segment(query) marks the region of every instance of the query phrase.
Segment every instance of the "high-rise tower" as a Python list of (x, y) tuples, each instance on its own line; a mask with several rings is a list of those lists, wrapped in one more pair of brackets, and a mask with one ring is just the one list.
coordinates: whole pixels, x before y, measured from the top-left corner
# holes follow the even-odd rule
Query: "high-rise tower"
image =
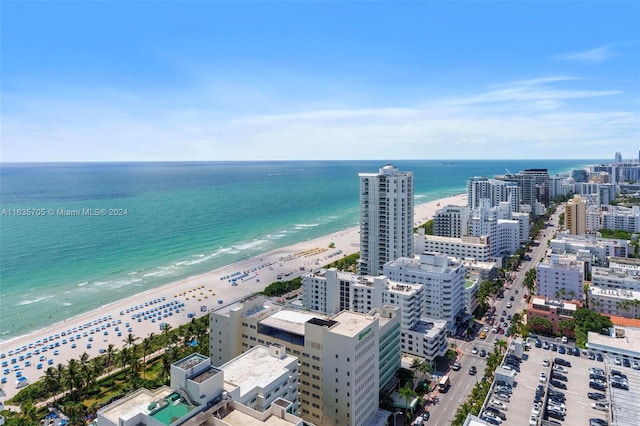
[(359, 173), (360, 183), (360, 250), (359, 273), (363, 275), (380, 275), (385, 263), (402, 257), (413, 257), (414, 195), (414, 185), (413, 172), (400, 171), (391, 164), (387, 164), (376, 173)]

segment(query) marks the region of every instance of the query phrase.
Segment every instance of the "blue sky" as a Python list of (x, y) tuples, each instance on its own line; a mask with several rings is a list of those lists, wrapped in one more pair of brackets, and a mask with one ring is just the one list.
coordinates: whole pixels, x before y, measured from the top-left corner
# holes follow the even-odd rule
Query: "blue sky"
[(334, 159), (612, 158), (616, 150), (626, 158), (636, 158), (640, 147), (640, 1), (544, 1), (370, 2), (358, 1), (220, 2), (212, 1), (22, 2), (3, 1), (1, 19), (1, 161), (100, 161)]

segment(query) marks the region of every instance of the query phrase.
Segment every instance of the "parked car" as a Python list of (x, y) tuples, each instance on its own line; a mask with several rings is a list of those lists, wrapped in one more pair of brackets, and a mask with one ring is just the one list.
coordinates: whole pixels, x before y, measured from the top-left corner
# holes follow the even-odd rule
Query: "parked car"
[(562, 358), (556, 357), (554, 361), (555, 363), (556, 364), (561, 365), (566, 367), (570, 367), (572, 366), (570, 362)]
[(477, 371), (476, 367), (475, 366), (471, 366), (468, 372), (471, 375), (476, 375)]
[(485, 412), (489, 412), (494, 414), (494, 415), (498, 417), (503, 421), (507, 420), (506, 419), (506, 415), (498, 409), (490, 406), (488, 406), (487, 408), (486, 406)]
[(627, 375), (623, 373), (618, 370), (612, 369), (611, 371), (610, 369), (610, 374), (613, 378), (615, 376), (620, 377), (626, 379), (628, 379)]
[(458, 362), (454, 362), (452, 365), (452, 370), (457, 371), (461, 369), (461, 364)]
[(592, 408), (601, 411), (608, 411), (609, 409), (609, 404), (606, 402), (596, 402), (591, 404)]
[(604, 370), (600, 368), (592, 367), (593, 368), (589, 368), (589, 372), (595, 374), (604, 375), (605, 373), (605, 371)]
[(558, 380), (551, 380), (550, 383), (553, 386), (560, 389), (566, 390), (567, 388), (566, 384)]
[(549, 359), (545, 359), (547, 358), (543, 359), (543, 366), (545, 367), (547, 367), (551, 364), (550, 363)]
[(623, 366), (629, 368), (631, 367), (631, 364), (629, 359), (625, 358), (623, 358), (622, 361)]
[(591, 418), (589, 421), (589, 426), (608, 426), (608, 422), (605, 420), (597, 418)]
[(564, 374), (568, 373), (568, 370), (564, 367), (560, 365), (554, 365), (552, 370), (560, 373), (564, 373)]
[(489, 403), (488, 405), (499, 409), (503, 411), (507, 411), (508, 409), (506, 404), (502, 402), (495, 399), (492, 399)]
[(500, 401), (507, 402), (507, 404), (510, 400), (509, 394), (502, 392), (498, 392), (494, 394), (494, 398)]
[(589, 386), (592, 390), (593, 389), (601, 391), (605, 391), (606, 390), (606, 386), (603, 384), (598, 382), (592, 381), (589, 382)]
[(563, 421), (565, 420), (565, 414), (554, 410), (548, 410), (547, 412), (547, 416), (551, 418), (554, 418)]
[(551, 374), (551, 378), (555, 380), (559, 380), (565, 382), (569, 381), (568, 380), (567, 376), (564, 375), (556, 372), (554, 372)]
[(589, 399), (595, 400), (597, 401), (601, 400), (606, 399), (606, 395), (602, 393), (590, 392), (587, 394)]
[(625, 390), (629, 390), (629, 387), (627, 383), (615, 381), (611, 381), (611, 386), (619, 389)]

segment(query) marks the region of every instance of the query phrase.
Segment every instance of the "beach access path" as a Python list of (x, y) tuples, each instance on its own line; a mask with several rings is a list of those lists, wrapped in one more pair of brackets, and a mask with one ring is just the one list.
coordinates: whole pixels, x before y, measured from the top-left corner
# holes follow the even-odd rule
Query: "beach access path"
[[(16, 383), (18, 371), (32, 383), (42, 377), (48, 367), (66, 363), (73, 358), (77, 359), (85, 352), (91, 357), (95, 357), (111, 343), (120, 350), (124, 345), (124, 340), (129, 333), (143, 339), (151, 333), (161, 333), (160, 324), (165, 323), (175, 328), (190, 321), (192, 317), (199, 317), (206, 314), (209, 310), (229, 304), (261, 291), (280, 277), (284, 280), (290, 280), (341, 258), (359, 251), (359, 226), (271, 251), (203, 274), (178, 281), (136, 295), (0, 344), (0, 354), (5, 354), (0, 362), (6, 361), (9, 373), (1, 376), (7, 378), (7, 383), (2, 386), (8, 399), (17, 393)], [(416, 227), (432, 218), (437, 210), (447, 205), (466, 205), (466, 193), (415, 206), (414, 218)], [(42, 364), (41, 369), (36, 368), (38, 364)]]

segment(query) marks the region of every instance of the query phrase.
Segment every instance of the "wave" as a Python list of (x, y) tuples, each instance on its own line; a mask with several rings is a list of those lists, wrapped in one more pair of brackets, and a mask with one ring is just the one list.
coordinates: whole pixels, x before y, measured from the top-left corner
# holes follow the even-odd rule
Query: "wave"
[(234, 246), (233, 247), (234, 249), (241, 250), (245, 250), (250, 249), (256, 247), (267, 241), (262, 239), (260, 240), (255, 240), (249, 243), (242, 244)]
[(79, 284), (78, 283), (78, 287), (82, 287), (88, 284), (88, 281), (84, 281), (86, 282), (83, 282)]
[(311, 224), (298, 224), (294, 225), (294, 229), (299, 230), (301, 230), (316, 227), (320, 225), (320, 223), (313, 223)]
[(23, 305), (28, 305), (40, 302), (44, 300), (52, 298), (54, 296), (45, 296), (43, 297), (38, 298), (31, 300), (25, 300), (18, 303), (18, 305), (25, 306)]

